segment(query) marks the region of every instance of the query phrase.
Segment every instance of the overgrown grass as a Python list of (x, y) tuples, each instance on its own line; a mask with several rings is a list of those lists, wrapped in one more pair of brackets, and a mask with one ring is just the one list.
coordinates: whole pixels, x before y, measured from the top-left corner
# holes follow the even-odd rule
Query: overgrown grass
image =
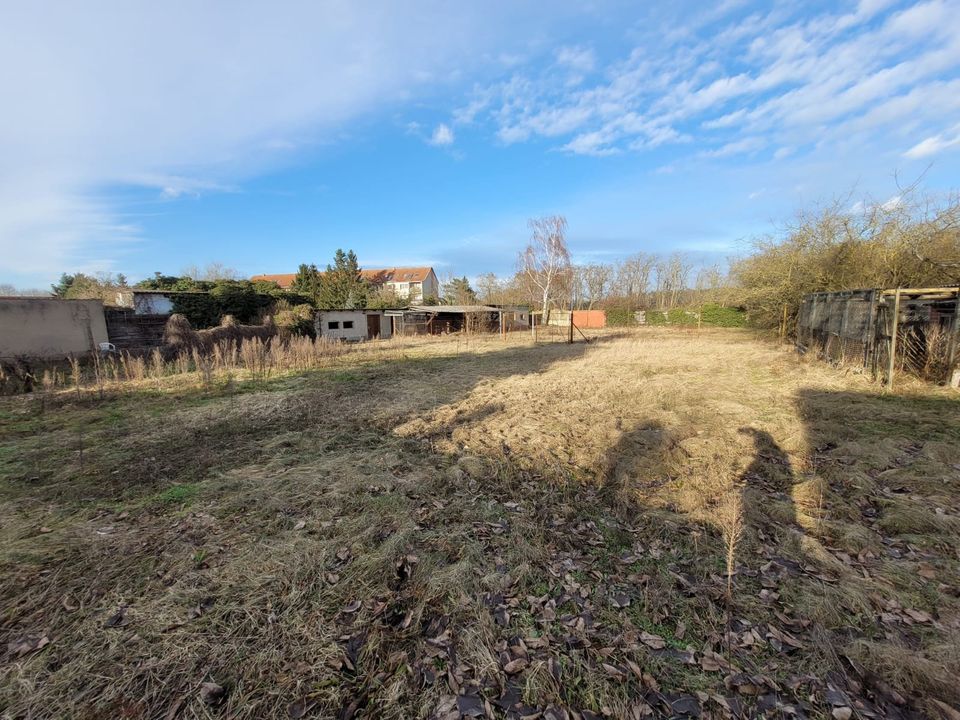
[[(736, 691), (738, 672), (758, 679), (760, 693), (802, 706), (811, 718), (831, 715), (824, 677), (856, 680), (842, 687), (852, 705), (881, 717), (898, 702), (932, 713), (938, 702), (956, 705), (958, 582), (957, 534), (960, 434), (955, 395), (916, 384), (897, 397), (736, 331), (677, 332), (649, 329), (586, 343), (532, 345), (527, 337), (428, 340), (352, 349), (319, 367), (266, 374), (222, 368), (211, 383), (189, 372), (98, 388), (5, 399), (0, 404), (0, 595), (3, 600), (0, 707), (12, 717), (337, 717), (401, 718), (447, 716), (460, 697), (507, 702), (513, 693), (537, 712), (553, 707), (618, 717), (679, 714), (669, 703), (692, 703), (721, 718), (725, 712), (713, 695), (760, 714), (759, 695)], [(729, 563), (722, 510), (733, 497), (742, 505), (742, 530)], [(205, 682), (222, 688), (211, 706), (200, 688)]]

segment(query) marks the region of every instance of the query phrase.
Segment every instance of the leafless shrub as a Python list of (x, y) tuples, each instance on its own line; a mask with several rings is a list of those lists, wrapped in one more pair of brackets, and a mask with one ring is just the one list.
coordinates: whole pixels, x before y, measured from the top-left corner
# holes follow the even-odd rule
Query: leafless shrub
[(733, 577), (735, 572), (737, 547), (743, 532), (743, 514), (742, 499), (740, 493), (736, 488), (729, 491), (718, 509), (718, 521), (722, 531), (724, 543), (727, 579), (726, 586), (726, 596), (728, 604), (732, 599)]
[(208, 388), (212, 387), (214, 368), (212, 358), (208, 355), (202, 352), (198, 348), (194, 348), (192, 352), (194, 365), (200, 376), (203, 387)]
[(178, 374), (184, 374), (190, 371), (190, 353), (187, 351), (182, 351), (177, 353), (173, 360), (173, 362), (175, 369)]
[(127, 381), (142, 381), (146, 375), (146, 365), (142, 357), (133, 355), (129, 353), (126, 353), (120, 357), (123, 368), (124, 375)]
[(79, 360), (74, 356), (70, 356), (69, 360), (71, 371), (71, 377), (74, 389), (75, 388), (78, 400), (81, 398), (81, 387), (82, 375)]
[(243, 343), (240, 347), (240, 354), (242, 366), (256, 378), (264, 378), (268, 373), (269, 346), (258, 338), (253, 338)]
[(150, 372), (152, 377), (159, 380), (165, 374), (166, 368), (162, 354), (159, 348), (157, 348), (151, 353), (150, 362)]

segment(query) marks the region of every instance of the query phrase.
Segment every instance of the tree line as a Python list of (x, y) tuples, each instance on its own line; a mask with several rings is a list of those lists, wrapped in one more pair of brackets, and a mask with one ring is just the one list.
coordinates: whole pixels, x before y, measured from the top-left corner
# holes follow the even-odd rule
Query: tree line
[[(480, 274), (473, 285), (467, 277), (445, 277), (439, 298), (425, 297), (422, 303), (524, 305), (545, 313), (552, 308), (601, 309), (631, 314), (640, 309), (667, 314), (684, 309), (702, 311), (706, 305), (743, 308), (754, 326), (792, 331), (804, 294), (849, 289), (960, 285), (960, 200), (956, 194), (934, 199), (910, 187), (888, 202), (851, 202), (850, 196), (813, 209), (800, 211), (777, 231), (752, 240), (749, 254), (730, 260), (726, 266), (698, 266), (684, 253), (661, 254), (640, 252), (609, 263), (572, 263), (567, 240), (568, 221), (561, 214), (529, 220), (530, 240), (517, 254), (515, 270), (511, 275)], [(132, 288), (185, 292), (204, 291), (221, 297), (223, 306), (253, 308), (253, 296), (273, 296), (283, 311), (299, 308), (300, 317), (310, 308), (379, 308), (408, 306), (410, 299), (364, 281), (355, 252), (338, 250), (323, 272), (314, 264), (300, 264), (291, 290), (283, 290), (273, 282), (241, 280), (236, 272), (217, 262), (202, 270), (193, 267), (177, 277), (159, 274), (130, 286), (123, 275), (64, 274), (51, 293), (62, 298), (98, 297), (114, 303), (117, 291)]]

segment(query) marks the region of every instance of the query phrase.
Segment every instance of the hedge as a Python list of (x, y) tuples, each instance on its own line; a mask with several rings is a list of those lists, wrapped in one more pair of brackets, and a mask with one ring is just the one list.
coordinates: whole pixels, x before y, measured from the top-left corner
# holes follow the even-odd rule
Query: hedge
[[(674, 308), (667, 311), (649, 309), (645, 310), (645, 324), (650, 325), (679, 325), (690, 326), (698, 324), (698, 312), (702, 312), (701, 325), (720, 327), (744, 327), (746, 323), (746, 313), (740, 309), (711, 303), (703, 305), (702, 310), (698, 308), (687, 309), (681, 308)], [(613, 327), (636, 326), (635, 311), (622, 307), (606, 309), (606, 325)]]
[(258, 293), (248, 287), (222, 284), (215, 287), (207, 293), (195, 292), (171, 293), (169, 296), (173, 305), (173, 312), (184, 315), (190, 322), (193, 327), (198, 329), (218, 326), (224, 316), (231, 315), (241, 324), (251, 324), (261, 313), (272, 305), (274, 301), (273, 296)]

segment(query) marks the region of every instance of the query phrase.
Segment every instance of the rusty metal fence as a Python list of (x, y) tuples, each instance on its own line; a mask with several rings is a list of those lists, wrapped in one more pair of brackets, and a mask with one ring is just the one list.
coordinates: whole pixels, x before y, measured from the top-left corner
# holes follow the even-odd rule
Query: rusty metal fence
[(801, 352), (815, 351), (819, 357), (834, 363), (863, 367), (890, 385), (896, 372), (905, 372), (927, 380), (955, 384), (958, 380), (956, 371), (958, 350), (958, 306), (960, 299), (960, 288), (902, 288), (889, 290), (873, 289), (816, 293), (804, 296), (798, 317), (797, 346)]

